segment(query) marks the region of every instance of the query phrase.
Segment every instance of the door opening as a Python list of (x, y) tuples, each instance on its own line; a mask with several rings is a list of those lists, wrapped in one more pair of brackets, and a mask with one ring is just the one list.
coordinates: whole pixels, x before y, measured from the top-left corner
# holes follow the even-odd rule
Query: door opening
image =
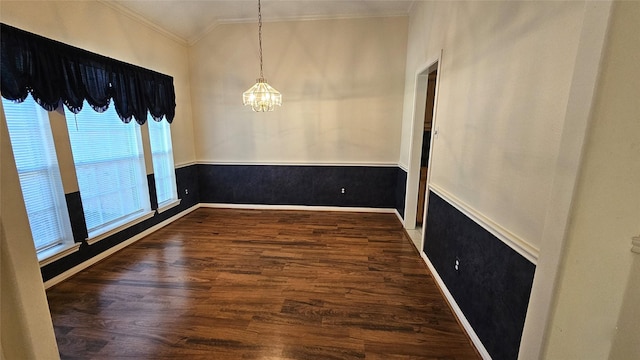
[(437, 68), (428, 74), (427, 86), (424, 121), (422, 137), (422, 147), (420, 165), (420, 174), (418, 192), (418, 197), (416, 213), (416, 225), (421, 226), (423, 221), (427, 188), (427, 176), (429, 156), (431, 140), (433, 114), (435, 101), (435, 95), (437, 75)]
[(409, 162), (407, 172), (404, 225), (406, 230), (417, 249), (423, 249), (425, 221), (428, 205), (428, 191), (431, 174), (430, 162), (434, 151), (432, 143), (437, 137), (437, 109), (438, 87), (441, 72), (439, 67), (442, 51), (440, 57), (423, 68), (416, 73), (416, 82)]

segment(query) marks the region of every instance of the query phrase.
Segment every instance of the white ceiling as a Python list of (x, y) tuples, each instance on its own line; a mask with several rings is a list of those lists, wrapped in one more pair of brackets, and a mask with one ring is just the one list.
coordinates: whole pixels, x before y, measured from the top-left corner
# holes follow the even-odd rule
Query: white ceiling
[[(257, 21), (257, 0), (100, 0), (104, 3), (141, 20), (161, 31), (181, 41), (193, 43), (217, 25), (223, 23)], [(372, 16), (390, 16), (407, 15), (413, 1), (394, 0), (261, 0), (263, 22), (278, 20), (311, 19), (338, 18)]]

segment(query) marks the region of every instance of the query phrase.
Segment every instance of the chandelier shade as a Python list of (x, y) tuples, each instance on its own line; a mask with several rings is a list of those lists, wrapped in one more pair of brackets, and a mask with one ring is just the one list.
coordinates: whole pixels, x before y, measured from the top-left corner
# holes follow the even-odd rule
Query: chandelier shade
[(276, 106), (281, 106), (282, 102), (282, 95), (278, 91), (268, 84), (264, 78), (259, 78), (253, 86), (243, 93), (243, 105), (251, 107), (253, 111), (258, 112), (273, 111)]
[(263, 76), (262, 36), (261, 2), (258, 0), (258, 24), (259, 46), (260, 70), (260, 78), (256, 79), (256, 84), (243, 93), (243, 106), (251, 106), (253, 111), (258, 112), (273, 111), (276, 106), (282, 106), (282, 94), (267, 83)]

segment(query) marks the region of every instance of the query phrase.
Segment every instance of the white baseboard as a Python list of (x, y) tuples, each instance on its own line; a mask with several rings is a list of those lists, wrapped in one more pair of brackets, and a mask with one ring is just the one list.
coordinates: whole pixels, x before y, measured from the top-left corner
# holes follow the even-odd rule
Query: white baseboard
[(404, 220), (403, 218), (397, 210), (398, 209), (393, 209), (393, 211), (398, 219), (404, 227)]
[(432, 275), (448, 302), (453, 311), (466, 332), (468, 334), (474, 345), (484, 360), (490, 360), (492, 359), (490, 355), (475, 332), (450, 292), (432, 264), (424, 252), (419, 251), (420, 255), (428, 267)]
[(324, 161), (310, 162), (284, 161), (233, 161), (211, 160), (198, 160), (195, 164), (202, 165), (221, 165), (244, 166), (303, 166), (307, 167), (314, 166), (321, 167), (319, 166), (351, 167), (397, 167), (398, 164), (390, 162), (322, 162)]
[(220, 208), (282, 210), (326, 211), (353, 212), (386, 213), (394, 213), (402, 220), (396, 209), (384, 208), (348, 207), (324, 206), (277, 205), (243, 204), (203, 203), (199, 203), (186, 210), (179, 213), (170, 218), (165, 220), (103, 252), (50, 279), (44, 283), (45, 290), (65, 280), (77, 273), (102, 260), (133, 243), (197, 209), (201, 207), (210, 208)]
[(197, 204), (188, 209), (181, 212), (173, 216), (126, 240), (113, 247), (108, 249), (101, 253), (81, 263), (45, 282), (44, 284), (45, 290), (67, 279), (77, 273), (102, 260), (133, 243), (178, 219), (199, 208), (201, 204)]
[(325, 211), (348, 212), (388, 213), (397, 213), (397, 209), (387, 208), (352, 207), (324, 206), (291, 205), (277, 205), (255, 204), (242, 204), (220, 203), (200, 203), (200, 207), (211, 208), (249, 209), (262, 210), (285, 210), (308, 211)]
[[(394, 213), (402, 223), (402, 218), (396, 209), (382, 208), (346, 207), (320, 206), (278, 205), (238, 204), (208, 203), (199, 203), (163, 221), (119, 244), (97, 255), (45, 282), (43, 286), (47, 289), (67, 279), (77, 273), (102, 260), (171, 223), (201, 207), (208, 208), (256, 209), (279, 210), (327, 211), (354, 212), (387, 213)], [(437, 284), (440, 288), (457, 317), (484, 360), (491, 360), (491, 357), (485, 348), (444, 283), (430, 261), (424, 253), (418, 250), (423, 260), (426, 264), (431, 272)]]
[(402, 224), (404, 220), (395, 208), (380, 208), (358, 207), (318, 206), (294, 205), (276, 205), (254, 204), (239, 204), (217, 203), (200, 203), (200, 207), (211, 208), (247, 209), (260, 210), (285, 210), (308, 211), (323, 211), (346, 212), (356, 212), (379, 213), (394, 213)]

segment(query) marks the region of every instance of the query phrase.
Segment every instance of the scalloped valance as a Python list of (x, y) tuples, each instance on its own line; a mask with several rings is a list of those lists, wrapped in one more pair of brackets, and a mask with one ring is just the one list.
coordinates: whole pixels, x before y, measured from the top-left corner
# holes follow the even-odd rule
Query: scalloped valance
[(39, 36), (2, 23), (0, 27), (1, 43), (0, 41), (1, 94), (5, 99), (21, 102), (31, 93), (34, 99), (46, 110), (52, 111), (58, 108), (60, 102), (64, 103), (72, 113), (78, 113), (82, 108), (84, 99), (95, 110), (100, 112), (106, 110), (112, 98), (117, 113), (123, 122), (128, 123), (133, 118), (140, 124), (145, 124), (147, 117), (147, 110), (157, 122), (164, 116), (170, 124), (175, 116), (175, 93), (172, 77)]

